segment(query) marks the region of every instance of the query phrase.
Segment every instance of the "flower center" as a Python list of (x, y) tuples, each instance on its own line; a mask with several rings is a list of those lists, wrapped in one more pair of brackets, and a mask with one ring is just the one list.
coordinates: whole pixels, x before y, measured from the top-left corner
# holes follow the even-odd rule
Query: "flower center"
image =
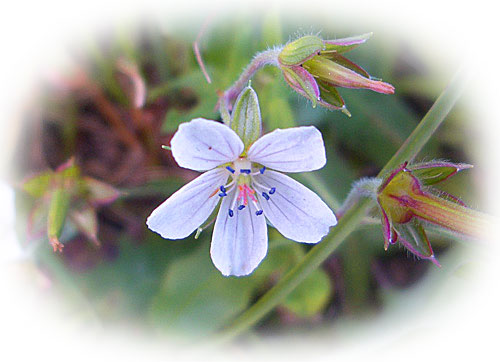
[(218, 194), (221, 198), (226, 196), (234, 190), (233, 200), (228, 211), (229, 216), (233, 217), (235, 211), (243, 211), (251, 203), (255, 206), (256, 210), (255, 214), (258, 216), (263, 214), (263, 210), (256, 196), (257, 193), (260, 193), (266, 201), (270, 200), (270, 195), (274, 194), (277, 188), (273, 187), (266, 187), (255, 180), (255, 176), (264, 174), (266, 168), (265, 166), (260, 168), (257, 167), (245, 158), (241, 157), (236, 160), (229, 165), (224, 167), (230, 172), (231, 180), (227, 185), (221, 185), (219, 189), (220, 193)]

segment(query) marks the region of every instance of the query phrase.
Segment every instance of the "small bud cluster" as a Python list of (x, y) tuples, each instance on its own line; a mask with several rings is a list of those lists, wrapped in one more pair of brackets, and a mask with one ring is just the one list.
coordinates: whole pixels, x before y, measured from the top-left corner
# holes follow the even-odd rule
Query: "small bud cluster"
[(40, 218), (47, 214), (46, 227), (46, 233), (54, 251), (61, 252), (64, 244), (59, 240), (68, 217), (75, 228), (95, 244), (100, 245), (97, 236), (98, 226), (96, 208), (111, 203), (119, 196), (119, 192), (111, 186), (93, 178), (81, 175), (80, 170), (72, 158), (60, 166), (54, 171), (46, 171), (29, 178), (22, 183), (21, 188), (35, 200), (33, 206), (29, 223), (29, 233), (34, 235), (33, 226), (40, 224)]
[(367, 89), (381, 93), (394, 94), (394, 86), (372, 78), (364, 69), (347, 59), (342, 54), (348, 52), (366, 41), (372, 34), (365, 34), (360, 36), (335, 40), (329, 40), (325, 41), (316, 36), (305, 36), (289, 43), (283, 48), (279, 56), (279, 64), (286, 82), (298, 93), (309, 99), (315, 108), (317, 104), (330, 109), (339, 109), (350, 116), (343, 99), (337, 91), (336, 87)]

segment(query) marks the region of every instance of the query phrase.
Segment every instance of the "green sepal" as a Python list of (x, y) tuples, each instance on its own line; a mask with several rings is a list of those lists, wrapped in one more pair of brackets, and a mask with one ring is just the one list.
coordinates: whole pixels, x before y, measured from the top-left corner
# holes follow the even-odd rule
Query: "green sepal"
[(317, 82), (319, 86), (320, 92), (320, 96), (321, 100), (335, 107), (341, 108), (345, 106), (345, 103), (343, 99), (340, 95), (338, 91), (334, 86), (329, 84), (326, 82), (318, 80)]
[(69, 206), (70, 200), (70, 194), (66, 188), (62, 185), (53, 190), (51, 196), (49, 206), (47, 224), (47, 231), (49, 239), (59, 239), (65, 222)]
[(326, 273), (320, 269), (316, 269), (303, 280), (286, 298), (282, 305), (299, 317), (304, 318), (311, 317), (321, 312), (328, 302), (333, 291), (332, 285), (330, 279)]
[(287, 66), (297, 65), (302, 63), (317, 54), (325, 48), (325, 45), (322, 39), (316, 36), (311, 35), (300, 38), (285, 45), (278, 58), (281, 64)]
[(245, 146), (245, 150), (248, 150), (249, 146), (261, 136), (262, 128), (262, 122), (260, 109), (257, 94), (249, 85), (241, 92), (236, 101), (234, 109), (231, 116), (230, 128), (236, 132), (243, 142)]
[(421, 223), (414, 217), (412, 220), (406, 223), (402, 224), (398, 224), (396, 230), (399, 234), (398, 238), (399, 242), (403, 244), (409, 251), (418, 257), (425, 259), (429, 259), (436, 264), (439, 265), (439, 264), (435, 258), (433, 250), (423, 227)]
[(445, 180), (456, 174), (459, 171), (473, 167), (472, 165), (466, 164), (456, 164), (448, 162), (441, 162), (437, 162), (423, 163), (418, 164), (414, 164), (408, 167), (407, 167), (415, 177), (417, 177), (422, 184), (427, 186), (436, 184)]
[(52, 171), (46, 171), (29, 178), (22, 183), (21, 188), (31, 196), (36, 198), (40, 198), (47, 192), (50, 187), (51, 182), (54, 176)]
[(311, 100), (313, 108), (316, 107), (319, 96), (319, 89), (317, 83), (314, 79), (306, 70), (301, 67), (296, 67), (302, 71), (302, 76), (292, 68), (283, 68), (283, 73), (286, 81), (293, 87), (300, 87), (301, 90), (304, 91), (308, 99)]

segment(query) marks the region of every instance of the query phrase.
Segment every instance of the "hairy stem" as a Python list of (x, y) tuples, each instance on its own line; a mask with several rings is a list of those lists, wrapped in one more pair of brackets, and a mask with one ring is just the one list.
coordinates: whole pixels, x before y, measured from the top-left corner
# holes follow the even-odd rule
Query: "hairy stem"
[(249, 64), (244, 70), (236, 82), (224, 92), (219, 103), (221, 113), (226, 109), (231, 110), (234, 102), (243, 89), (247, 86), (249, 81), (258, 70), (267, 65), (278, 66), (278, 56), (281, 51), (281, 48), (273, 48), (256, 54), (255, 56)]

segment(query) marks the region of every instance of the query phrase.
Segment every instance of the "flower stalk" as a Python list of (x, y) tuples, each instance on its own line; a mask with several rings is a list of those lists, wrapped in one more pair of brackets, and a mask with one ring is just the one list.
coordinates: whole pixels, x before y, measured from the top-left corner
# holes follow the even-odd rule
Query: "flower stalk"
[(247, 85), (257, 71), (265, 66), (270, 65), (278, 67), (278, 61), (277, 63), (278, 56), (281, 51), (281, 47), (276, 47), (256, 54), (248, 66), (244, 70), (236, 82), (222, 94), (219, 100), (219, 109), (221, 114), (226, 114), (232, 110), (235, 101), (240, 94)]

